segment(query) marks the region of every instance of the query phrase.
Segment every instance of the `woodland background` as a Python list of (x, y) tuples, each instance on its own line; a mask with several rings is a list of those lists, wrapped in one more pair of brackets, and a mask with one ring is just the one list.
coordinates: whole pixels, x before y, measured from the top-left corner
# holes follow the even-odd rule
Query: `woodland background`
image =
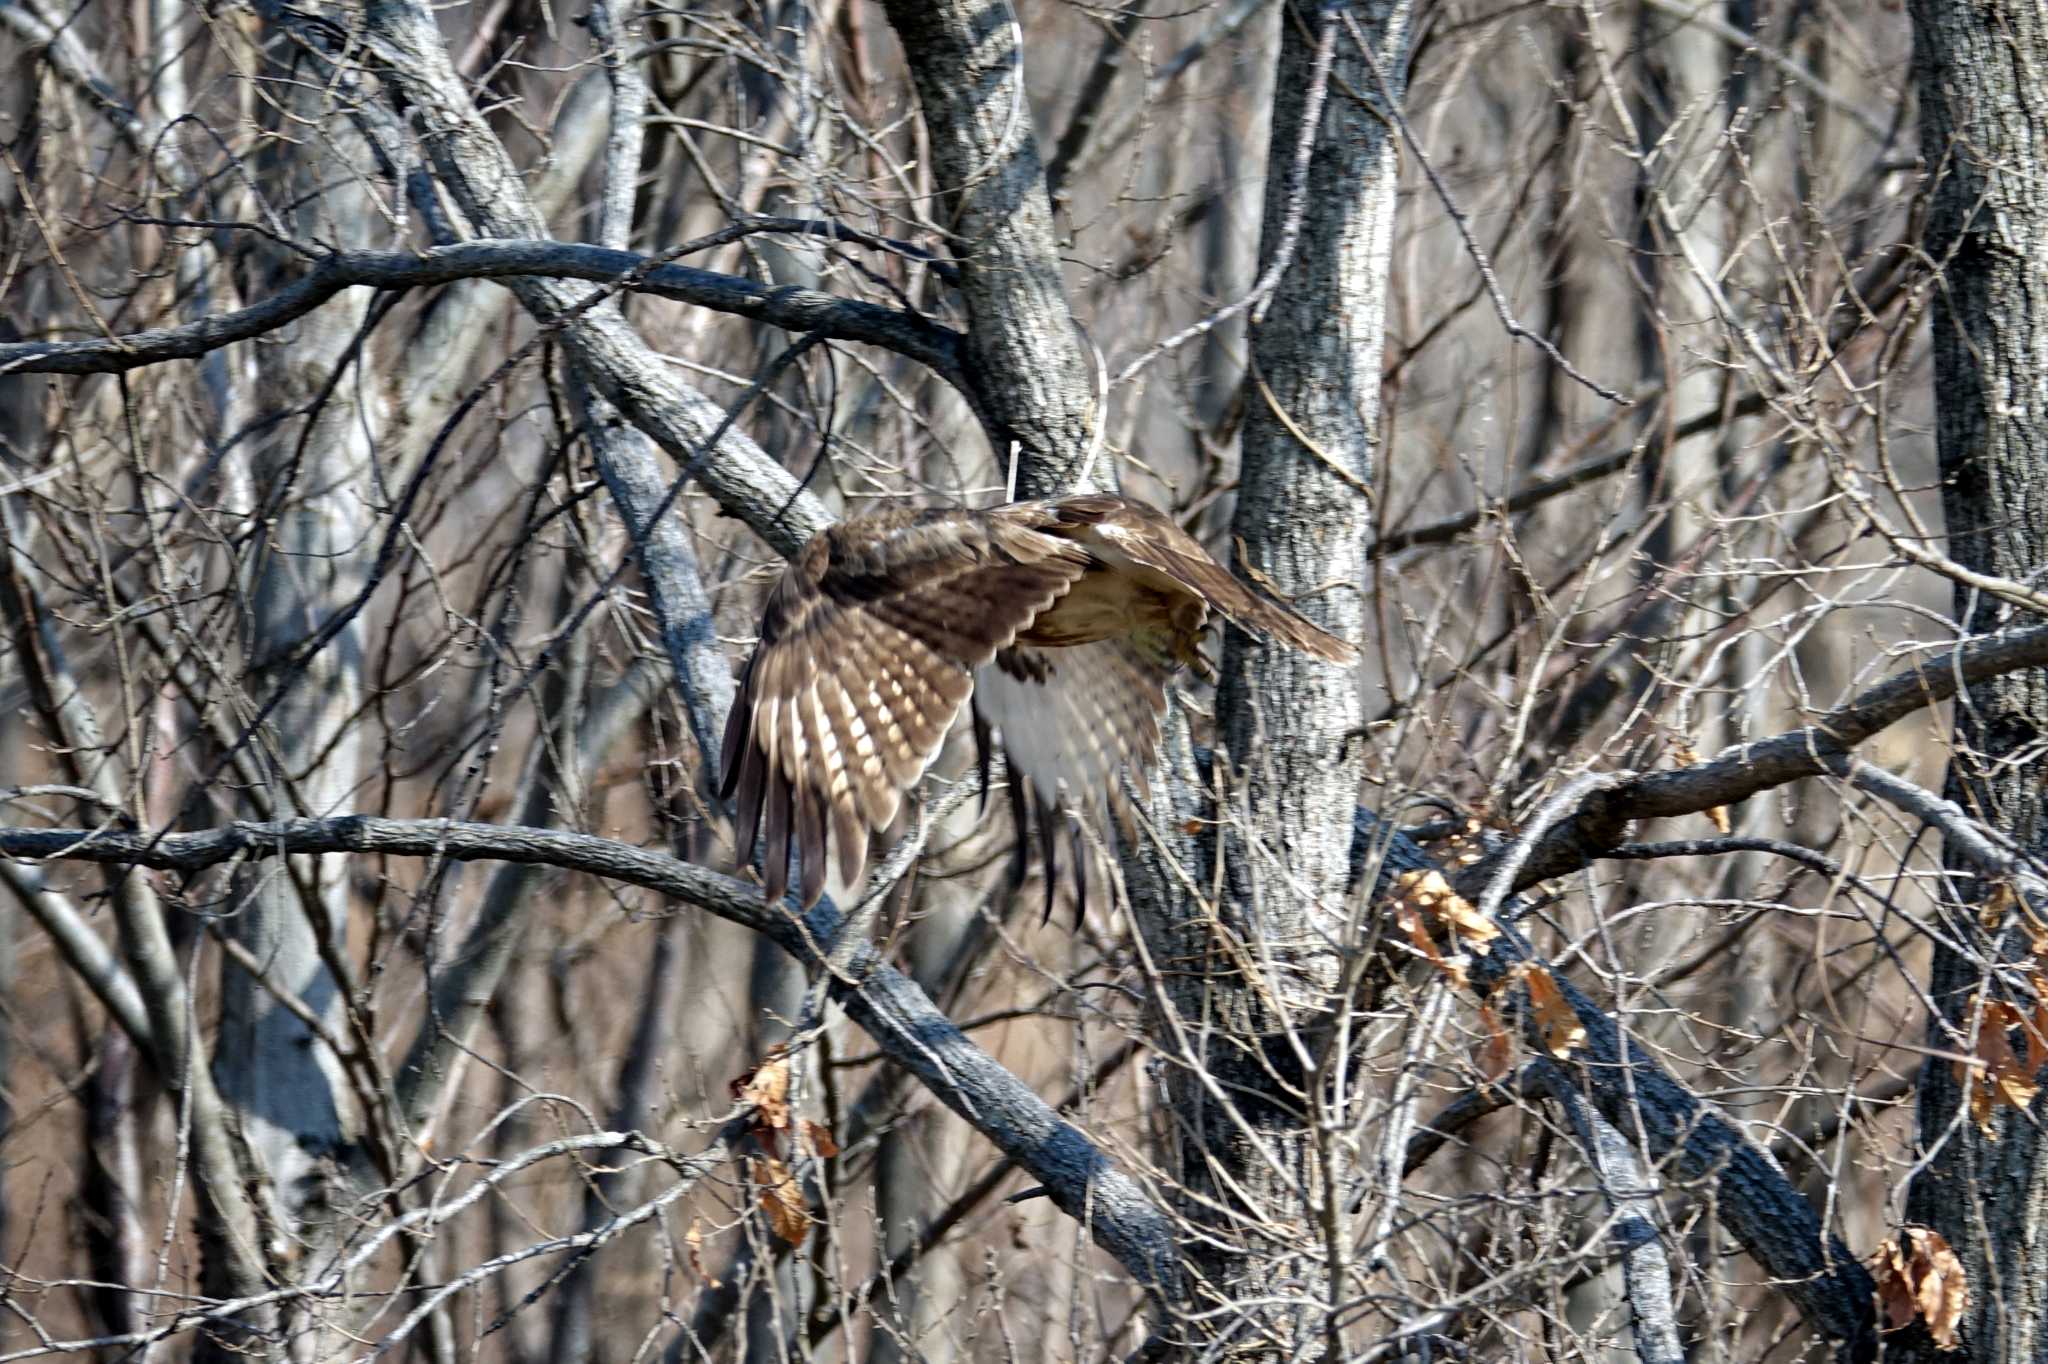
[[(1566, 1359), (2043, 1358), (2048, 1346), (2048, 1176), (2036, 1086), (2047, 1048), (2040, 763), (2047, 726), (2048, 336), (2048, 34), (2035, 7), (1871, 0), (1074, 3), (336, 3), (0, 0), (0, 609), (0, 1081), (0, 1357), (510, 1360)], [(1174, 511), (1223, 561), (1364, 645), (1355, 675), (1225, 641), (1221, 689), (1186, 683), (1158, 797), (1124, 824), (1083, 919), (1012, 877), (1002, 800), (980, 814), (967, 744), (943, 756), (879, 875), (875, 951), (758, 901), (708, 780), (732, 678), (784, 556), (831, 518), (897, 502), (988, 505), (1086, 474)], [(1398, 825), (1447, 868), (1465, 899), (1431, 888)]]

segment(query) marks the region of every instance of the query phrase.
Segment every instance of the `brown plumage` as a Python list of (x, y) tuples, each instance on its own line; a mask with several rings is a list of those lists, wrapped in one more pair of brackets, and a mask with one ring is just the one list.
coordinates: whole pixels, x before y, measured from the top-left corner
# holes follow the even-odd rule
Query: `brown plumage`
[(829, 856), (841, 888), (858, 886), (871, 834), (891, 822), (971, 694), (984, 755), (991, 725), (1002, 732), (1019, 813), (1036, 808), (1051, 894), (1057, 804), (1063, 788), (1073, 804), (1099, 809), (1126, 764), (1142, 782), (1156, 750), (1169, 677), (1200, 659), (1197, 647), (1211, 608), (1242, 627), (1332, 662), (1354, 662), (1356, 650), (1288, 609), (1256, 596), (1160, 511), (1119, 496), (1090, 494), (978, 510), (894, 510), (841, 522), (813, 538), (790, 564), (767, 602), (757, 647), (744, 669), (724, 740), (722, 796), (737, 797), (738, 860), (750, 864), (764, 820), (763, 877), (771, 902), (787, 893), (790, 844), (797, 848), (802, 903), (813, 905), (826, 888)]

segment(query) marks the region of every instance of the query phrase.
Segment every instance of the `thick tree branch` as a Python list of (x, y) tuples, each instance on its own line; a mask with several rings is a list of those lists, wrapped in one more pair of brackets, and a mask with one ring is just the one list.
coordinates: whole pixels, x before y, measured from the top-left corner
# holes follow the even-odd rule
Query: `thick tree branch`
[[(701, 393), (679, 381), (615, 309), (593, 308), (587, 292), (558, 280), (527, 275), (509, 276), (509, 286), (524, 308), (545, 326), (559, 328), (564, 349), (592, 387), (711, 491), (721, 505), (784, 554), (792, 554), (830, 521), (822, 505), (745, 434), (724, 424), (724, 412)], [(507, 150), (486, 122), (453, 66), (433, 14), (421, 0), (375, 0), (364, 7), (361, 39), (395, 100), (410, 118), (441, 185), (481, 238), (544, 239), (548, 230)], [(312, 18), (288, 18), (308, 41), (340, 45), (342, 36)], [(723, 426), (715, 451), (708, 444)]]
[[(532, 274), (511, 274), (507, 286), (537, 322), (558, 330), (563, 348), (602, 397), (654, 440), (726, 509), (787, 556), (830, 522), (824, 507), (744, 433), (730, 428), (708, 449), (725, 415), (710, 398), (680, 382), (615, 309), (601, 309), (589, 292)], [(415, 0), (376, 0), (363, 9), (360, 47), (323, 19), (278, 5), (265, 8), (305, 42), (353, 55), (368, 50), (392, 97), (414, 126), (442, 188), (482, 239), (545, 240), (548, 227), (505, 147), (486, 122), (457, 72), (429, 7)]]
[[(1735, 804), (1763, 791), (1831, 771), (1852, 748), (1909, 714), (1952, 699), (1960, 688), (2023, 669), (2048, 666), (2048, 624), (1982, 638), (1926, 660), (1872, 687), (1809, 726), (1755, 742), (1730, 746), (1706, 761), (1674, 771), (1626, 775), (1607, 788), (1590, 794), (1575, 816), (1562, 820), (1536, 843), (1512, 881), (1516, 890), (1583, 867), (1623, 841), (1630, 824), (1643, 819), (1679, 816)], [(1484, 891), (1497, 860), (1490, 857), (1455, 878), (1463, 891), (1475, 897)]]
[[(1584, 1096), (1605, 1123), (1635, 1144), (1652, 1164), (1682, 1182), (1713, 1186), (1715, 1214), (1737, 1241), (1783, 1288), (1809, 1322), (1835, 1342), (1841, 1358), (1860, 1363), (1875, 1357), (1876, 1337), (1870, 1276), (1837, 1238), (1826, 1234), (1820, 1220), (1772, 1156), (1668, 1072), (1609, 1015), (1575, 987), (1563, 972), (1551, 973), (1586, 1036), (1556, 1068), (1556, 1082)], [(1514, 1005), (1521, 965), (1550, 969), (1547, 962), (1512, 925), (1501, 924), (1503, 932), (1467, 966), (1472, 987), (1483, 1000), (1500, 992)], [(1354, 834), (1368, 854), (1356, 860), (1358, 872), (1373, 871), (1378, 894), (1401, 872), (1437, 869), (1418, 845), (1361, 809)], [(1549, 1055), (1547, 1028), (1532, 1008), (1516, 1007), (1515, 1016), (1528, 1045), (1537, 1056)], [(1467, 895), (1478, 895), (1490, 858), (1459, 878)], [(1493, 1099), (1476, 1099), (1458, 1119), (1476, 1117)], [(1409, 1162), (1425, 1159), (1432, 1144), (1410, 1145)]]
[(418, 252), (352, 251), (320, 255), (306, 276), (251, 307), (174, 327), (148, 330), (110, 339), (0, 343), (0, 373), (118, 373), (168, 361), (196, 358), (218, 348), (267, 333), (310, 312), (345, 289), (359, 287), (399, 290), (444, 285), (464, 280), (542, 277), (610, 283), (624, 280), (628, 290), (710, 308), (798, 332), (876, 345), (927, 365), (949, 383), (965, 392), (958, 333), (913, 314), (792, 286), (770, 287), (745, 279), (679, 265), (654, 265), (642, 254), (576, 243), (493, 239), (459, 243)]
[(7, 0), (0, 4), (0, 28), (11, 30), (21, 42), (38, 50), (57, 76), (75, 88), (102, 114), (133, 152), (146, 159), (174, 192), (190, 190), (198, 178), (181, 153), (165, 122), (145, 120), (105, 75), (72, 24), (72, 15), (52, 14), (34, 0)]
[(1562, 1107), (1581, 1147), (1595, 1171), (1613, 1223), (1612, 1237), (1623, 1266), (1625, 1293), (1630, 1306), (1636, 1358), (1644, 1364), (1678, 1364), (1685, 1359), (1672, 1296), (1672, 1273), (1664, 1239), (1655, 1223), (1656, 1182), (1622, 1132), (1598, 1113), (1570, 1083), (1555, 1063), (1545, 1060), (1534, 1063), (1534, 1076), (1542, 1091)]
[[(1847, 1360), (1873, 1359), (1876, 1345), (1870, 1276), (1839, 1239), (1827, 1234), (1810, 1204), (1800, 1195), (1771, 1155), (1666, 1071), (1608, 1015), (1559, 972), (1552, 975), (1586, 1035), (1560, 1069), (1611, 1127), (1643, 1146), (1646, 1157), (1680, 1181), (1714, 1187), (1716, 1216), (1796, 1303), (1807, 1320), (1833, 1340)], [(1547, 965), (1522, 935), (1507, 927), (1486, 956), (1474, 958), (1470, 971), (1473, 986), (1483, 998), (1508, 985), (1518, 964)], [(1534, 1049), (1549, 1046), (1534, 1009), (1519, 1010), (1523, 1034)]]
[(49, 935), (58, 952), (116, 1022), (147, 1056), (155, 1057), (156, 1045), (144, 1004), (133, 980), (114, 952), (67, 897), (50, 890), (39, 870), (0, 860), (0, 879), (27, 913)]

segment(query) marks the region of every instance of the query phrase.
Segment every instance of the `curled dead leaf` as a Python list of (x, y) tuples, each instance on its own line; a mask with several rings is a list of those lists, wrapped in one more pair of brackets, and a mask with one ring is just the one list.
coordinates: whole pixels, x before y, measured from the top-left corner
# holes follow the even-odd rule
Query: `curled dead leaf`
[[(1996, 1138), (1993, 1116), (2000, 1105), (2020, 1110), (2028, 1109), (2041, 1088), (2034, 1080), (2041, 1059), (2048, 1054), (2048, 1039), (2036, 1040), (2033, 1021), (2011, 1002), (1990, 999), (1979, 1004), (1980, 1020), (1974, 1047), (1975, 1061), (1959, 1060), (1955, 1063), (1957, 1078), (1969, 1095), (1971, 1115), (1988, 1138)], [(2017, 1028), (2026, 1035), (2027, 1057), (2023, 1060), (2011, 1045), (2010, 1033)]]
[(1414, 904), (1404, 900), (1398, 903), (1395, 914), (1395, 923), (1418, 953), (1431, 962), (1460, 988), (1469, 988), (1469, 979), (1461, 960), (1445, 957), (1424, 925), (1420, 913)]
[(1534, 1017), (1547, 1050), (1557, 1059), (1564, 1059), (1585, 1042), (1586, 1029), (1563, 995), (1555, 979), (1547, 968), (1531, 965), (1524, 972)]
[(1961, 1263), (1944, 1237), (1929, 1227), (1906, 1226), (1897, 1238), (1888, 1239), (1877, 1249), (1876, 1299), (1886, 1317), (1886, 1330), (1897, 1330), (1917, 1319), (1922, 1320), (1939, 1350), (1957, 1349), (1956, 1329), (1969, 1300), (1968, 1285)]
[(1478, 1012), (1487, 1035), (1478, 1052), (1477, 1063), (1484, 1078), (1490, 1082), (1496, 1082), (1506, 1077), (1512, 1066), (1512, 1038), (1491, 1003), (1483, 1003)]
[(740, 1084), (738, 1096), (741, 1101), (754, 1107), (760, 1126), (773, 1129), (786, 1129), (789, 1125), (789, 1062), (785, 1056), (773, 1053)]
[(1395, 891), (1403, 904), (1410, 905), (1435, 919), (1454, 940), (1478, 955), (1487, 955), (1493, 940), (1499, 937), (1501, 930), (1452, 887), (1439, 871), (1432, 869), (1404, 873), (1395, 880)]
[(807, 1144), (812, 1152), (820, 1158), (830, 1158), (839, 1154), (840, 1148), (828, 1127), (806, 1118), (801, 1125)]
[(758, 1188), (758, 1200), (776, 1235), (793, 1247), (802, 1245), (811, 1220), (798, 1180), (782, 1161), (772, 1156), (750, 1158), (749, 1165), (751, 1175)]
[(2039, 1074), (2042, 1067), (2048, 1064), (2048, 999), (2044, 999), (2025, 1022), (2027, 1051), (2026, 1067), (2029, 1074)]
[(705, 1238), (701, 1218), (693, 1218), (685, 1236), (688, 1260), (693, 1271), (710, 1287), (715, 1289), (721, 1286), (721, 1280), (707, 1269), (702, 1254)]

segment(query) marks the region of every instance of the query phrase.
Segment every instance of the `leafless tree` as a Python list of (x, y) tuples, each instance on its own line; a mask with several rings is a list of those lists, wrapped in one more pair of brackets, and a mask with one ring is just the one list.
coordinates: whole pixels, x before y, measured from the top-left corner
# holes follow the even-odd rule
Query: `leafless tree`
[[(2048, 1037), (2048, 871), (2041, 830), (2048, 639), (2042, 16), (1967, 4), (1207, 3), (1034, 6), (975, 0), (559, 7), (530, 1), (99, 5), (0, 0), (0, 921), (0, 1358), (847, 1359), (2036, 1359), (2048, 1334), (2048, 1151), (2039, 1138)], [(1051, 923), (959, 735), (885, 840), (860, 904), (765, 904), (713, 780), (733, 676), (782, 561), (834, 519), (902, 501), (981, 506), (1090, 484), (1166, 507), (1242, 576), (1365, 650), (1349, 669), (1224, 633), (1214, 686), (1186, 676), (1150, 788), (1129, 787)]]

